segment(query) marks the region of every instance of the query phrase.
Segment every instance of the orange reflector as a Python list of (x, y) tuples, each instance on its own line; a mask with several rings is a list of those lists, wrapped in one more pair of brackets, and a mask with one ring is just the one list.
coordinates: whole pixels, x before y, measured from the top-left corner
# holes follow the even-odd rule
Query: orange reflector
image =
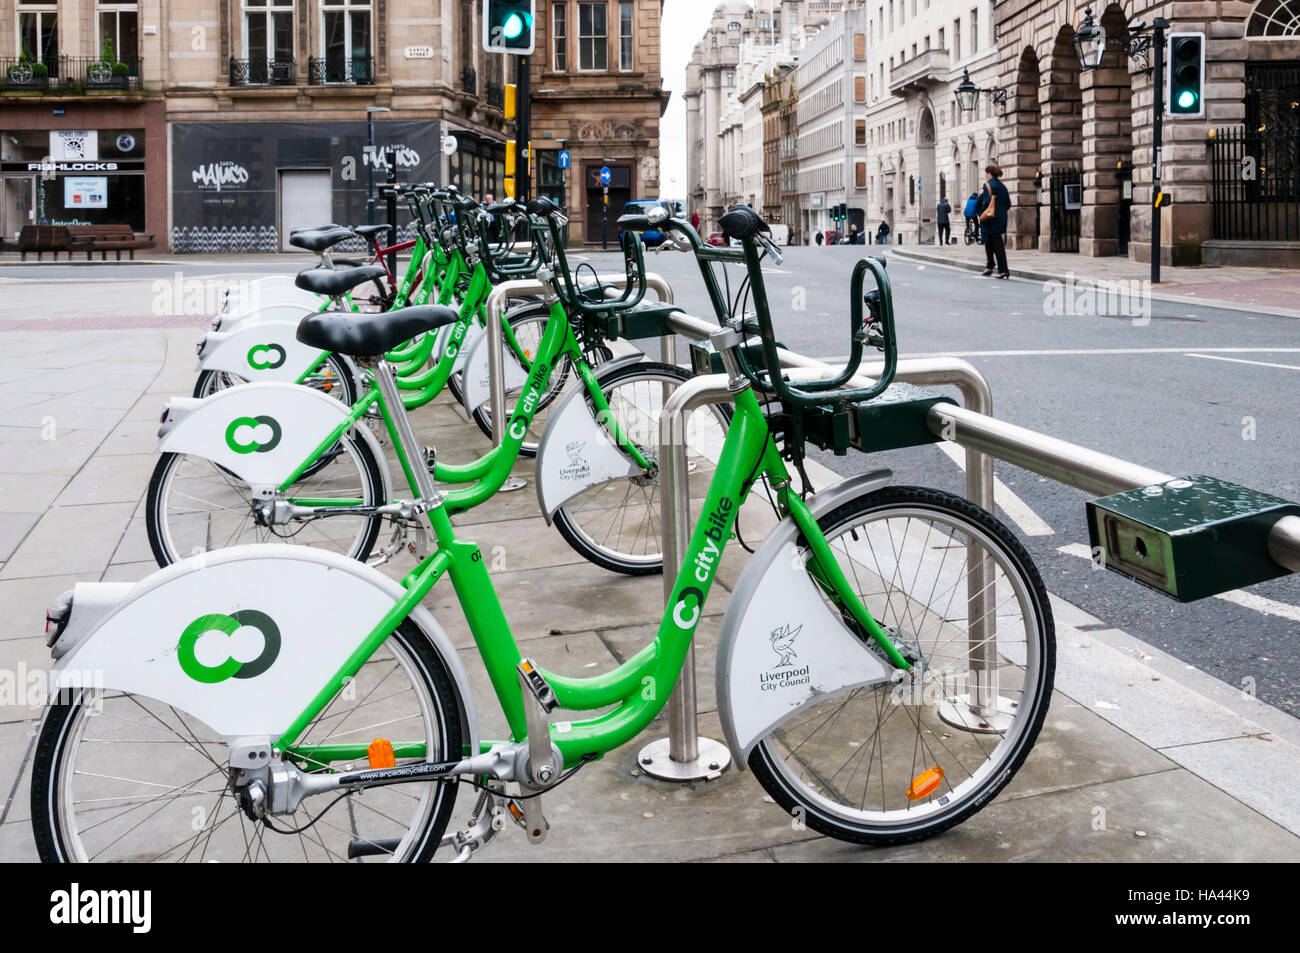
[(396, 762), (394, 750), (390, 741), (377, 737), (368, 747), (367, 752), (370, 769), (377, 769), (394, 767)]
[(920, 800), (930, 795), (937, 790), (944, 776), (944, 772), (942, 768), (936, 766), (928, 769), (915, 777), (905, 795), (911, 800)]

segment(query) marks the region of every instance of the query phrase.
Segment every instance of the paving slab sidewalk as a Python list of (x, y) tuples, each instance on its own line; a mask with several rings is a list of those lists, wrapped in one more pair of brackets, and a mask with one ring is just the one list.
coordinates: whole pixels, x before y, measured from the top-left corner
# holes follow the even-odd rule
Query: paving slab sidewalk
[[(1300, 310), (1294, 306), (1300, 289), (1299, 270), (1206, 265), (1193, 267), (1162, 267), (1160, 283), (1149, 287), (1154, 300), (1188, 302), (1227, 309), (1300, 317)], [(1011, 277), (1043, 281), (1094, 281), (1117, 282), (1150, 281), (1150, 265), (1122, 257), (1091, 257), (1073, 253), (1008, 250), (1007, 255)], [(888, 246), (888, 253), (911, 261), (981, 271), (986, 267), (984, 246), (959, 244), (943, 247), (930, 244)]]
[[(667, 732), (663, 718), (639, 739), (588, 767), (546, 799), (551, 835), (538, 848), (509, 826), (479, 861), (720, 861), (724, 862), (1017, 860), (1022, 861), (1248, 861), (1300, 859), (1300, 808), (1286, 774), (1300, 751), (1300, 723), (1279, 711), (1236, 699), (1231, 688), (1156, 654), (1071, 605), (1055, 599), (1060, 657), (1057, 688), (1043, 733), (1024, 768), (994, 803), (961, 827), (924, 843), (894, 849), (866, 849), (838, 843), (806, 830), (769, 800), (750, 772), (731, 768), (716, 780), (685, 785), (656, 781), (639, 770), (637, 754), (644, 743)], [(13, 672), (49, 664), (40, 629), (45, 605), (76, 580), (138, 579), (152, 571), (141, 516), (153, 430), (163, 401), (191, 387), (194, 330), (86, 332), (73, 345), (55, 332), (0, 332), (30, 356), (47, 350), (60, 356), (42, 377), (43, 397), (9, 415), (0, 431), (0, 550), (0, 619), (0, 671)], [(495, 569), (508, 618), (525, 652), (555, 671), (582, 676), (614, 667), (651, 638), (663, 602), (661, 577), (623, 577), (581, 562), (537, 513), (530, 460), (514, 467), (529, 487), (502, 495), (456, 520), (463, 536), (504, 557)], [(37, 711), (13, 703), (0, 708), (0, 861), (35, 860), (27, 798)], [(719, 573), (720, 590), (710, 603), (697, 645), (702, 733), (720, 739), (712, 667), (721, 615), (745, 554), (732, 546)], [(415, 415), (416, 432), (433, 436), (441, 459), (462, 463), (486, 450), (486, 440), (458, 407), (445, 398)], [(439, 588), (427, 602), (464, 654), (485, 736), (504, 730), (489, 684), (450, 592)], [(114, 379), (112, 407), (95, 399), (97, 374), (114, 369), (128, 352), (138, 373)], [(761, 510), (747, 508), (740, 519), (751, 545), (772, 523)], [(0, 361), (0, 384), (23, 371), (25, 360)], [(399, 557), (384, 570), (398, 577), (412, 565)], [(79, 406), (95, 407), (99, 414), (67, 414)], [(471, 805), (463, 797), (456, 814), (461, 820)], [(527, 606), (511, 593), (529, 592)], [(52, 417), (53, 437), (41, 441)]]

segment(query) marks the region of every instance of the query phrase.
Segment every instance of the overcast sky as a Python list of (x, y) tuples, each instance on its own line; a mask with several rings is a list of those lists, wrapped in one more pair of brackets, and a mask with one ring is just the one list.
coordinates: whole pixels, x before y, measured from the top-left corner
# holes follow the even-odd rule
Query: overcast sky
[(671, 99), (660, 126), (661, 197), (686, 199), (685, 111), (682, 96), (686, 67), (695, 45), (703, 35), (717, 4), (716, 0), (666, 0), (661, 25), (661, 66), (664, 88), (671, 91)]

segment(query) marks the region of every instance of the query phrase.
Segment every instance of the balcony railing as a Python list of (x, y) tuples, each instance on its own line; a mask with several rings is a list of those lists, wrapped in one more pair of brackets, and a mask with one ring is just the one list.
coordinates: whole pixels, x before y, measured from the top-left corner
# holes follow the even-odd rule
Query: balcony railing
[(295, 64), (293, 58), (270, 60), (258, 58), (248, 59), (231, 58), (229, 62), (229, 85), (234, 86), (259, 86), (263, 85), (282, 86), (291, 86), (296, 84)]
[(468, 67), (463, 69), (461, 80), (461, 87), (464, 92), (471, 95), (477, 95), (477, 74), (475, 69)]
[(323, 58), (309, 58), (309, 81), (311, 85), (341, 84), (346, 85), (374, 85), (374, 57), (347, 58), (339, 56), (327, 56)]
[(5, 91), (32, 91), (73, 92), (108, 90), (135, 90), (141, 87), (141, 62), (139, 57), (109, 60), (99, 57), (82, 57), (60, 56), (38, 61), (23, 57), (0, 58), (0, 77)]
[(502, 85), (490, 81), (485, 84), (485, 101), (488, 106), (503, 109), (505, 100), (504, 89)]
[(928, 88), (941, 85), (947, 82), (950, 69), (950, 61), (948, 51), (943, 49), (932, 49), (921, 54), (892, 68), (890, 75), (890, 90), (893, 95), (903, 96), (924, 91)]

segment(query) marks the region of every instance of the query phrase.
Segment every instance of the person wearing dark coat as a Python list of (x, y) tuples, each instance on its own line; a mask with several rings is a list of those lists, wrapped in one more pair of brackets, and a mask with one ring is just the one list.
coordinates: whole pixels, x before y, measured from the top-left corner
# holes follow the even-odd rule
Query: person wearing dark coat
[(877, 229), (876, 236), (877, 244), (887, 244), (888, 237), (890, 232), (890, 228), (887, 222), (882, 220)]
[(992, 163), (986, 167), (986, 181), (977, 206), (977, 217), (992, 203), (995, 211), (991, 218), (980, 223), (986, 251), (986, 268), (982, 274), (990, 277), (997, 267), (997, 278), (1004, 279), (1009, 278), (1005, 247), (1005, 235), (1007, 228), (1008, 213), (1011, 205), (1009, 193), (1000, 179), (1001, 169)]
[(946, 245), (950, 243), (951, 231), (950, 220), (951, 206), (946, 196), (940, 199), (937, 209), (937, 221), (939, 245)]

